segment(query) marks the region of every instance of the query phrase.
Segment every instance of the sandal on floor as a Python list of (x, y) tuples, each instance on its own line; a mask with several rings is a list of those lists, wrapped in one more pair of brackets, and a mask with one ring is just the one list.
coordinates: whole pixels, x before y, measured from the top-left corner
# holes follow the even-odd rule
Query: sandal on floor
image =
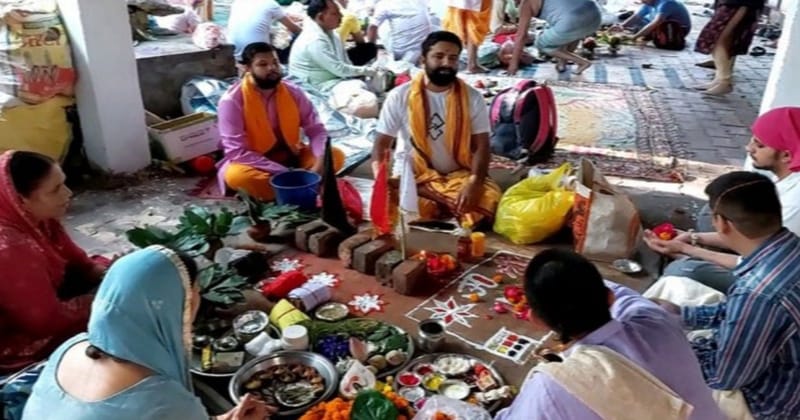
[(759, 46), (755, 46), (750, 52), (750, 56), (757, 57), (762, 56), (766, 54), (766, 52), (765, 48)]

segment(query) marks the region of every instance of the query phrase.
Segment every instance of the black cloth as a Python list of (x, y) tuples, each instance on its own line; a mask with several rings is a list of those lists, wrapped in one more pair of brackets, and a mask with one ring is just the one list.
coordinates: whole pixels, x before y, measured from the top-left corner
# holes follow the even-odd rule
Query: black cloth
[(358, 43), (353, 47), (346, 51), (349, 58), (353, 65), (358, 66), (364, 66), (376, 58), (378, 51), (377, 45), (373, 43)]

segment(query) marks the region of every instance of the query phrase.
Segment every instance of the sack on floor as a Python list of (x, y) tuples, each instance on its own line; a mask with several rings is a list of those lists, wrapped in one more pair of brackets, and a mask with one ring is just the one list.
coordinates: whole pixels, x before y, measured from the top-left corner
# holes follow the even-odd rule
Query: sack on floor
[(377, 118), (379, 111), (378, 100), (376, 95), (368, 90), (364, 81), (355, 79), (349, 79), (341, 82), (334, 86), (330, 93), (328, 104), (337, 111), (360, 118)]
[(58, 95), (73, 97), (76, 79), (76, 73), (72, 62), (70, 46), (66, 30), (60, 17), (55, 0), (28, 0), (12, 2), (5, 6), (0, 6), (0, 93), (0, 109), (27, 104), (40, 104)]
[(688, 34), (684, 28), (680, 23), (673, 21), (667, 21), (656, 28), (653, 32), (653, 42), (655, 47), (661, 49), (679, 51), (684, 49), (686, 45), (686, 37)]
[(520, 245), (529, 244), (541, 241), (556, 233), (565, 225), (567, 216), (573, 205), (575, 193), (566, 189), (563, 185), (563, 179), (571, 170), (570, 163), (566, 163), (549, 174), (526, 178), (513, 186), (505, 192), (499, 203), (493, 231), (506, 237), (514, 243)]
[(552, 90), (549, 86), (539, 84), (532, 80), (522, 80), (515, 86), (506, 89), (497, 94), (490, 105), (490, 117), (492, 125), (491, 147), (493, 153), (513, 159), (519, 159), (527, 156), (529, 163), (533, 164), (547, 160), (552, 154), (558, 141), (557, 132), (558, 119), (555, 100)]
[(582, 159), (574, 187), (575, 191), (573, 214), (573, 232), (575, 251), (591, 259), (603, 261), (610, 261), (631, 256), (641, 236), (642, 228), (638, 211), (630, 199), (608, 182), (590, 160)]

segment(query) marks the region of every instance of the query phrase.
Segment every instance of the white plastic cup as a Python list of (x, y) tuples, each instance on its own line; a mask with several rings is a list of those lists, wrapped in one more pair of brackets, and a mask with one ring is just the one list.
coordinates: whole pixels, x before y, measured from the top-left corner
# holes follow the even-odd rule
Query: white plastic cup
[(305, 327), (298, 325), (293, 325), (284, 329), (282, 335), (283, 347), (287, 350), (291, 350), (302, 351), (308, 349), (309, 343), (308, 331)]

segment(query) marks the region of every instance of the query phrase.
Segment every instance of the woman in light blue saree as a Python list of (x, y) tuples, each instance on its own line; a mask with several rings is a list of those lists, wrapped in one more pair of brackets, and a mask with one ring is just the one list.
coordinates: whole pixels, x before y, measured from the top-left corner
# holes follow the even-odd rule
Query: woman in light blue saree
[[(123, 420), (169, 420), (173, 419), (204, 420), (209, 418), (200, 400), (193, 394), (188, 363), (188, 352), (191, 348), (191, 328), (200, 300), (199, 289), (194, 281), (198, 270), (194, 261), (162, 247), (154, 246), (130, 254), (120, 259), (111, 267), (99, 289), (93, 303), (87, 333), (76, 336), (66, 342), (54, 352), (41, 375), (24, 410), (23, 419), (94, 420), (106, 419)], [(271, 409), (255, 399), (248, 398), (219, 419), (233, 420), (268, 419)]]

